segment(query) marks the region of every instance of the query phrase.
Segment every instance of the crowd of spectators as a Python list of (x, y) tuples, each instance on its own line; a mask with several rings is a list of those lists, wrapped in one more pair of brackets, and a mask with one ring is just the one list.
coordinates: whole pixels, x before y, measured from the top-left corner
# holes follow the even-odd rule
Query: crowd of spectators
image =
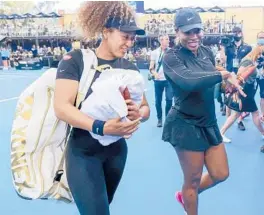
[(26, 21), (20, 20), (0, 20), (0, 35), (8, 37), (17, 37), (48, 36), (73, 36), (76, 31), (75, 32), (76, 27), (72, 21), (69, 25), (62, 27), (58, 22), (58, 20), (50, 18), (51, 19), (30, 19)]
[[(217, 18), (213, 19), (211, 19), (205, 20), (203, 24), (204, 26), (204, 33), (211, 34), (217, 34), (230, 33), (234, 27), (238, 27), (242, 28), (243, 26), (243, 21), (237, 22), (224, 20)], [(173, 25), (173, 20), (167, 20), (154, 18), (149, 20), (148, 20), (145, 25), (145, 29), (148, 34), (162, 35), (163, 34), (174, 34), (175, 32), (174, 23)]]

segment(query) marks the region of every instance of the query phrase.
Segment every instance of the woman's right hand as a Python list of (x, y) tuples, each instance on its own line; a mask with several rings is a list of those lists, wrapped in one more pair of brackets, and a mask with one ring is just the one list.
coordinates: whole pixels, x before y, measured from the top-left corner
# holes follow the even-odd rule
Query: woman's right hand
[(115, 118), (117, 119), (113, 119), (106, 121), (103, 132), (105, 135), (120, 136), (127, 138), (131, 136), (138, 128), (141, 121), (141, 118), (131, 121), (121, 121), (121, 118)]

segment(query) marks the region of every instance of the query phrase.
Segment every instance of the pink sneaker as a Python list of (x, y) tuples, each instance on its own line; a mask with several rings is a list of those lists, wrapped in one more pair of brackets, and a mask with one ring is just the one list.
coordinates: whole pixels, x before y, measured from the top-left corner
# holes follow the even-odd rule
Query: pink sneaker
[(181, 204), (184, 210), (184, 214), (187, 215), (188, 215), (184, 208), (184, 203), (183, 199), (182, 192), (176, 192), (175, 197), (177, 201)]
[(184, 209), (184, 203), (183, 199), (182, 192), (176, 192), (175, 197), (176, 199), (182, 206)]

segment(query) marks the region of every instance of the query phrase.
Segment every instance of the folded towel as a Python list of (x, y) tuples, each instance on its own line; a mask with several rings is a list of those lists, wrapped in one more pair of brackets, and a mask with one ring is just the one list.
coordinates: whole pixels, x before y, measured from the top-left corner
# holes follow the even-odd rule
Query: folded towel
[[(81, 111), (94, 119), (106, 121), (110, 119), (121, 117), (124, 121), (130, 120), (126, 118), (128, 114), (127, 106), (124, 99), (123, 94), (124, 90), (127, 88), (130, 94), (131, 100), (135, 102), (139, 106), (141, 105), (143, 97), (144, 89), (144, 80), (141, 74), (137, 71), (132, 70), (116, 69), (110, 69), (102, 72), (100, 76), (94, 83), (91, 88), (93, 92), (91, 94), (82, 104)], [(90, 132), (93, 138), (97, 139), (102, 145), (106, 146), (117, 141), (123, 137), (107, 135), (101, 136)]]

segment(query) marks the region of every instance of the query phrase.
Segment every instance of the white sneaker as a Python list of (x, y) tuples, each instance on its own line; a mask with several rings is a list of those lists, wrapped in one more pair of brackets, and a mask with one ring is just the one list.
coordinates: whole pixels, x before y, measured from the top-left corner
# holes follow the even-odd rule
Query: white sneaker
[(222, 135), (223, 141), (225, 143), (230, 143), (231, 141), (232, 140), (228, 138), (224, 135)]

